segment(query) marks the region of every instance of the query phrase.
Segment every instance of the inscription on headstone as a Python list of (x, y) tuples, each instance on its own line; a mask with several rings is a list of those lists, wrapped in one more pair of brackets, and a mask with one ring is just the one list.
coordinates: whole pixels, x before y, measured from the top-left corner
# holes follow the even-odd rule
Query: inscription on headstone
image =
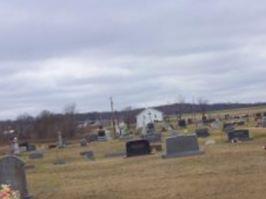
[(209, 136), (210, 136), (208, 128), (202, 128), (200, 129), (196, 129), (196, 133), (197, 137), (205, 138)]

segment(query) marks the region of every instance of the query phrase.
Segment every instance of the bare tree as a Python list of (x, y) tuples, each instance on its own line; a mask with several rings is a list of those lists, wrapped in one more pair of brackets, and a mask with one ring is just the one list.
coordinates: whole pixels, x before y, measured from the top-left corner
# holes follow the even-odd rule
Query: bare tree
[(178, 105), (177, 116), (180, 121), (182, 118), (182, 116), (185, 111), (185, 103), (186, 101), (184, 96), (180, 95), (179, 94), (177, 101)]
[(206, 114), (207, 110), (208, 100), (207, 100), (203, 98), (198, 98), (197, 101), (199, 106), (200, 112), (202, 115), (202, 120), (205, 120), (206, 118)]
[(76, 110), (76, 106), (73, 102), (73, 104), (66, 105), (64, 109), (64, 114), (62, 120), (61, 130), (64, 134), (66, 137), (70, 137), (70, 138), (74, 137), (76, 130), (77, 124), (75, 116)]

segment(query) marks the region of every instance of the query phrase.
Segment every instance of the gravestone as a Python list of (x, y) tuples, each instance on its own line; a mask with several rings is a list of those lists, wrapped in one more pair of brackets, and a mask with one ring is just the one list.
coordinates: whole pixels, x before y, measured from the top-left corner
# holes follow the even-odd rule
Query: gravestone
[(27, 147), (23, 146), (22, 146), (20, 147), (19, 148), (20, 152), (22, 153), (27, 152)]
[(27, 142), (22, 142), (24, 143), (20, 143), (19, 146), (22, 147), (26, 147), (26, 150), (29, 151), (35, 151), (36, 150), (36, 146), (31, 144)]
[(82, 155), (85, 159), (90, 160), (95, 160), (94, 153), (93, 151), (84, 151), (86, 152), (81, 152), (80, 155)]
[(26, 179), (25, 168), (24, 169), (25, 164), (23, 161), (18, 158), (14, 156), (6, 156), (0, 160), (0, 185), (5, 184), (9, 185), (15, 190), (19, 191), (22, 199), (28, 199), (32, 198), (29, 195), (27, 187), (27, 183)]
[(29, 159), (43, 159), (43, 155), (44, 156), (42, 152), (38, 151), (33, 151), (35, 152), (31, 152), (29, 156)]
[(235, 130), (235, 128), (234, 124), (230, 123), (225, 123), (223, 126), (223, 131), (226, 133), (228, 133)]
[(263, 117), (262, 120), (262, 127), (265, 128), (266, 128), (266, 117)]
[(28, 151), (35, 151), (37, 147), (35, 145), (29, 144), (27, 150)]
[(235, 141), (246, 141), (250, 140), (249, 130), (248, 130), (242, 129), (244, 130), (236, 130), (232, 131), (227, 134), (228, 138), (229, 143), (230, 142)]
[(89, 144), (88, 143), (86, 139), (81, 139), (80, 141), (80, 145), (81, 147), (85, 147)]
[(107, 141), (107, 138), (105, 130), (104, 131), (103, 127), (100, 127), (98, 131), (98, 139), (96, 140), (100, 141), (104, 141), (102, 142)]
[(194, 135), (191, 135), (187, 136), (181, 135), (183, 136), (177, 136), (168, 138), (166, 141), (166, 153), (161, 157), (166, 158), (168, 158), (181, 157), (193, 155), (198, 155), (203, 153), (204, 152), (200, 151), (199, 146), (197, 139), (198, 138)]
[(141, 140), (136, 140), (127, 142), (126, 145), (127, 157), (132, 157), (136, 156), (147, 155), (151, 153), (151, 149), (150, 144), (148, 140), (143, 139)]
[(186, 128), (187, 124), (186, 125), (186, 120), (182, 119), (184, 120), (179, 120), (178, 123), (179, 127), (184, 128)]
[(202, 128), (200, 129), (196, 129), (196, 133), (197, 137), (205, 138), (209, 136), (210, 136), (208, 128)]

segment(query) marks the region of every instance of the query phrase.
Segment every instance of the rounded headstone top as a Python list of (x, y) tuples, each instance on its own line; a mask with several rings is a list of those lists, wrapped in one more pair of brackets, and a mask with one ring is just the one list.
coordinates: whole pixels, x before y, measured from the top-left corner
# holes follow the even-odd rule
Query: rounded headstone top
[(25, 164), (23, 160), (22, 160), (18, 157), (14, 155), (6, 155), (8, 156), (4, 156), (4, 157), (0, 159), (0, 164), (7, 162), (15, 162), (16, 164), (20, 164), (22, 166), (26, 165)]

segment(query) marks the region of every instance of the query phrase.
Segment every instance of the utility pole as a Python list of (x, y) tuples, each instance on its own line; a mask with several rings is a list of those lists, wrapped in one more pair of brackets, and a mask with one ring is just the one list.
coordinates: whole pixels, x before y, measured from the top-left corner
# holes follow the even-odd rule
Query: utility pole
[(115, 121), (114, 108), (114, 104), (113, 99), (111, 96), (110, 99), (111, 111), (112, 115), (111, 117), (113, 132), (113, 136), (116, 137), (116, 132)]

